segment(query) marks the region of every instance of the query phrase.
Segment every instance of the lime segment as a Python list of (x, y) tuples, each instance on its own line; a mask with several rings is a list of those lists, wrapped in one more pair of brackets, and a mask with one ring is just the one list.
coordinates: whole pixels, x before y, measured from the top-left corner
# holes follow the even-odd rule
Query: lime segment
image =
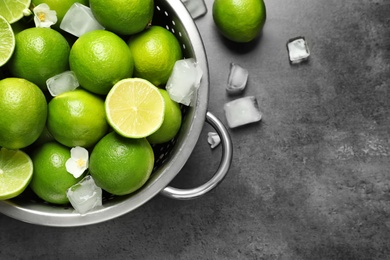
[(9, 60), (13, 53), (15, 48), (15, 38), (14, 33), (11, 26), (8, 22), (4, 17), (0, 16), (0, 67), (6, 63)]
[(5, 0), (0, 0), (0, 15), (2, 16), (11, 24), (21, 19), (24, 15), (25, 10), (29, 8), (31, 3), (31, 0), (19, 0), (15, 1)]
[(110, 91), (107, 96), (105, 104), (106, 113), (109, 124), (113, 127), (116, 132), (125, 137), (134, 138), (142, 138), (148, 136), (156, 131), (161, 125), (164, 119), (164, 112), (165, 106), (164, 99), (158, 88), (146, 80), (138, 78), (130, 78), (119, 81)]
[(30, 182), (33, 172), (33, 166), (32, 161), (28, 155), (23, 152), (19, 150), (9, 150), (5, 148), (1, 148), (0, 151), (0, 200), (4, 200), (12, 198), (17, 196), (23, 192)]

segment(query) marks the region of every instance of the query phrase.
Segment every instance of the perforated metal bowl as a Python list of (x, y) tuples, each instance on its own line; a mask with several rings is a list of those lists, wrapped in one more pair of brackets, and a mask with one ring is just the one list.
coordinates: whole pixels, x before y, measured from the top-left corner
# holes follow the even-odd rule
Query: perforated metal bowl
[[(195, 24), (190, 15), (180, 0), (155, 0), (155, 13), (152, 24), (162, 26), (174, 33), (181, 44), (185, 58), (194, 58), (204, 73), (198, 92), (194, 95), (192, 105), (183, 109), (183, 124), (178, 136), (171, 142), (164, 145), (154, 147), (156, 162), (154, 171), (148, 182), (136, 193), (125, 196), (104, 196), (103, 207), (92, 211), (82, 216), (74, 211), (72, 207), (62, 207), (49, 204), (40, 200), (29, 190), (25, 191), (22, 195), (10, 200), (0, 202), (0, 212), (13, 218), (26, 222), (40, 225), (55, 226), (82, 226), (106, 221), (130, 212), (139, 207), (160, 193), (166, 196), (177, 199), (190, 199), (198, 197), (213, 189), (222, 181), (229, 169), (232, 157), (232, 144), (228, 132), (222, 123), (213, 115), (207, 111), (209, 88), (209, 75), (206, 55), (202, 40)], [(196, 188), (183, 190), (168, 186), (174, 177), (178, 174), (189, 158), (199, 138), (205, 121), (216, 129), (221, 138), (222, 144), (222, 157), (220, 165), (213, 177), (206, 183)]]

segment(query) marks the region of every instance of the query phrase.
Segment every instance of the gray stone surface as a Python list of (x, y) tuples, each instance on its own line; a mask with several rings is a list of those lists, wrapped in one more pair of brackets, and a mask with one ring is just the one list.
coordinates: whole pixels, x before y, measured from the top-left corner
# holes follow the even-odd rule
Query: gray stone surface
[[(264, 114), (262, 122), (235, 129), (229, 130), (234, 144), (234, 155), (230, 172), (221, 185), (205, 196), (192, 201), (178, 201), (158, 196), (137, 210), (108, 222), (79, 228), (56, 228), (30, 225), (0, 215), (0, 259), (291, 259), (295, 260), (328, 259), (390, 259), (390, 253), (390, 127), (390, 2), (386, 0), (294, 0), (266, 0), (268, 18), (261, 37), (251, 44), (231, 44), (218, 34), (212, 20), (211, 11), (212, 1), (206, 0), (209, 12), (197, 21), (208, 55), (211, 80), (209, 110), (224, 121), (223, 104), (235, 98), (227, 95), (225, 90), (230, 62), (234, 62), (249, 70), (248, 86), (242, 96), (255, 95)], [(207, 132), (212, 129), (205, 125), (204, 132), (184, 170), (174, 181), (173, 186), (194, 187), (210, 177), (218, 166), (220, 150), (211, 151), (207, 143)], [(296, 66), (289, 65), (285, 43), (295, 36), (305, 36), (312, 54), (309, 62)]]

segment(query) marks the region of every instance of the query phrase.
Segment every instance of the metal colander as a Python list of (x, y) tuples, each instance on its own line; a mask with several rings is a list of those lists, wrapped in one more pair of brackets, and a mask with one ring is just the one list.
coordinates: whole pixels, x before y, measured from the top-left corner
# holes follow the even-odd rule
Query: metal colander
[[(105, 193), (103, 200), (103, 207), (95, 209), (84, 215), (80, 215), (70, 206), (57, 206), (44, 202), (35, 196), (32, 191), (28, 189), (21, 195), (13, 199), (0, 202), (0, 212), (13, 218), (26, 222), (40, 225), (55, 226), (82, 226), (106, 221), (130, 212), (144, 204), (159, 193), (175, 199), (191, 199), (203, 195), (215, 187), (221, 182), (228, 171), (232, 157), (232, 144), (228, 132), (222, 123), (213, 115), (207, 111), (209, 88), (209, 78), (206, 54), (200, 35), (193, 20), (180, 0), (155, 0), (155, 10), (152, 24), (162, 26), (173, 33), (180, 42), (185, 58), (194, 58), (204, 73), (197, 93), (193, 96), (192, 105), (188, 107), (182, 107), (183, 119), (181, 130), (175, 139), (166, 144), (153, 147), (156, 157), (154, 170), (149, 180), (141, 189), (134, 193), (126, 196), (111, 196)], [(190, 156), (199, 138), (205, 121), (216, 129), (221, 138), (222, 144), (222, 159), (219, 167), (215, 174), (207, 183), (192, 189), (179, 189), (167, 186), (180, 171)]]

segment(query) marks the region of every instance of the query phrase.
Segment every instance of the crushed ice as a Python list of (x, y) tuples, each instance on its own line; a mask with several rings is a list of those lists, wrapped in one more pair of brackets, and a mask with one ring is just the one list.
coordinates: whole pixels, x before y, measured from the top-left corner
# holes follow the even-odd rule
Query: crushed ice
[(291, 64), (297, 64), (302, 62), (308, 60), (309, 56), (310, 56), (310, 52), (306, 41), (305, 38), (300, 36), (289, 40), (287, 43), (287, 47), (289, 58)]
[(88, 175), (78, 183), (74, 185), (67, 190), (67, 196), (69, 200), (75, 211), (81, 214), (84, 214), (97, 207), (102, 206), (102, 189), (96, 185), (91, 175)]
[(181, 0), (182, 2), (185, 6), (193, 19), (195, 19), (204, 15), (207, 13), (207, 8), (205, 4), (204, 0)]
[(71, 91), (79, 87), (79, 83), (73, 71), (66, 71), (64, 72), (56, 75), (48, 79), (46, 82), (47, 87), (49, 92), (52, 96), (56, 96), (68, 91)]
[(230, 68), (227, 87), (226, 89), (229, 94), (238, 94), (242, 93), (246, 86), (248, 77), (248, 70), (235, 63), (230, 63)]
[(239, 127), (240, 126), (255, 122), (260, 121), (262, 117), (262, 113), (260, 112), (257, 100), (254, 96), (249, 96), (247, 97), (239, 98), (229, 102), (224, 105), (224, 110), (228, 125), (231, 128)]
[(75, 36), (79, 37), (84, 34), (90, 31), (97, 30), (103, 30), (104, 28), (94, 17), (90, 8), (82, 4), (75, 2), (69, 9), (65, 15), (60, 25), (61, 29)]
[(216, 132), (208, 132), (208, 140), (207, 138), (209, 145), (210, 143), (210, 147), (213, 149), (219, 145), (221, 141), (220, 137), (219, 136)]
[(180, 103), (187, 106), (190, 105), (196, 92), (200, 85), (201, 80), (203, 73), (201, 69), (198, 65), (194, 58), (189, 58), (176, 61), (173, 70), (169, 79), (166, 85), (166, 89), (171, 99), (176, 102)]

